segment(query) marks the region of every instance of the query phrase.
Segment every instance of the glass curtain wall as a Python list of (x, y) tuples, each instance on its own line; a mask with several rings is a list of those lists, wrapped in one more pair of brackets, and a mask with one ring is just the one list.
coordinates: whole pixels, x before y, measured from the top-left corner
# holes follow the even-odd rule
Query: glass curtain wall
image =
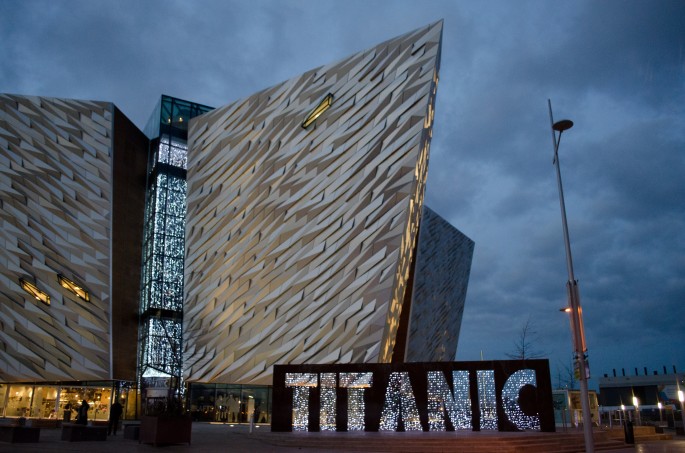
[(140, 386), (143, 392), (143, 408), (151, 407), (147, 399), (154, 398), (156, 407), (182, 389), (182, 338), (186, 193), (187, 147), (187, 127), (190, 119), (213, 109), (205, 106), (163, 95), (148, 123), (145, 132), (151, 140), (151, 147), (148, 168), (148, 191), (146, 203), (141, 298), (139, 370)]
[(109, 411), (114, 397), (118, 393), (121, 401), (125, 408), (123, 419), (135, 418), (135, 390), (130, 382), (115, 382), (109, 381), (101, 382), (85, 382), (28, 384), (21, 383), (0, 385), (0, 405), (2, 417), (10, 418), (53, 419), (69, 422), (75, 419), (77, 411), (84, 399), (89, 403), (88, 421), (107, 421), (109, 417)]
[(259, 386), (216, 384), (204, 384), (194, 383), (190, 385), (188, 399), (188, 407), (194, 421), (201, 421), (227, 423), (249, 423), (251, 418), (256, 423), (271, 423), (271, 396), (272, 388), (268, 386)]
[(7, 396), (9, 388), (9, 384), (0, 384), (0, 417), (6, 417), (5, 412), (6, 408)]

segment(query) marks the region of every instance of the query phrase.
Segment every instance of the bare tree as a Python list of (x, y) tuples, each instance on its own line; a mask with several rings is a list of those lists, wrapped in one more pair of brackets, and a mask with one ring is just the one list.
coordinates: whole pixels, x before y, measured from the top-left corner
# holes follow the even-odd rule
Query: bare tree
[(577, 382), (573, 366), (560, 363), (557, 368), (558, 378), (558, 383), (557, 387), (560, 389), (567, 389), (572, 390), (576, 388), (576, 384)]
[(539, 342), (540, 338), (529, 316), (525, 324), (522, 328), (514, 345), (514, 352), (505, 354), (510, 358), (517, 360), (537, 359), (545, 357), (545, 353), (535, 347), (535, 344)]

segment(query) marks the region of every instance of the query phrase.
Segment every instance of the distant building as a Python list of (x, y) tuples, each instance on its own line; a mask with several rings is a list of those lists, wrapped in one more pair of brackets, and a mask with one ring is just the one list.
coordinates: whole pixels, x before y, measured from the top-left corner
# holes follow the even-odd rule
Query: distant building
[(423, 204), (439, 70), (442, 22), (437, 22), (216, 109), (163, 95), (143, 134), (111, 103), (0, 94), (0, 321), (0, 410), (4, 416), (68, 417), (78, 398), (92, 402), (92, 419), (107, 418), (110, 401), (119, 395), (128, 398), (127, 412), (135, 414), (142, 395), (142, 408), (165, 400), (183, 381), (191, 383), (188, 401), (197, 418), (246, 422), (248, 413), (259, 413), (260, 421), (270, 420), (270, 384), (274, 364), (382, 363), (412, 361), (451, 361), (455, 356), (474, 243)]
[(634, 374), (628, 374), (623, 370), (617, 374), (615, 369), (610, 377), (607, 373), (599, 379), (600, 409), (604, 418), (611, 419), (612, 423), (627, 418), (635, 420), (636, 414), (635, 402), (642, 423), (648, 422), (653, 423), (660, 422), (668, 424), (672, 427), (675, 420), (680, 427), (682, 415), (674, 416), (673, 412), (682, 412), (683, 404), (679, 399), (678, 391), (685, 391), (685, 373), (675, 371), (675, 367), (671, 373), (664, 366), (662, 374), (655, 370), (641, 369), (634, 368)]
[(685, 390), (685, 373), (673, 372), (669, 374), (665, 368), (662, 374), (654, 371), (650, 374), (647, 369), (643, 369), (643, 374), (639, 374), (636, 367), (634, 375), (626, 374), (624, 370), (617, 376), (615, 371), (612, 377), (606, 374), (599, 378), (600, 398), (600, 405), (604, 407), (620, 408), (621, 404), (633, 406), (633, 396), (638, 399), (640, 405), (644, 407), (657, 407), (659, 402), (663, 405), (679, 405), (678, 390)]
[[(583, 416), (580, 390), (558, 389), (552, 391), (554, 403), (555, 423), (557, 428), (576, 428), (583, 425)], [(600, 416), (597, 391), (589, 391), (588, 394), (590, 411), (592, 419), (593, 426), (599, 424)]]

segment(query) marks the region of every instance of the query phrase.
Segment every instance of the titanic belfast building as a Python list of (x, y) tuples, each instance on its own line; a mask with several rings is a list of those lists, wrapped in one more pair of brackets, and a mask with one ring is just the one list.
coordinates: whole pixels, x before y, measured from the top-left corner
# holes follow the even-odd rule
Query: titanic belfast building
[(91, 403), (90, 419), (107, 419), (110, 404), (116, 397), (126, 401), (126, 417), (134, 417), (181, 391), (195, 420), (240, 422), (253, 413), (256, 421), (269, 421), (274, 365), (369, 364), (452, 361), (455, 357), (474, 243), (424, 204), (440, 59), (442, 22), (437, 22), (305, 73), (240, 100), (214, 108), (163, 95), (143, 132), (112, 103), (5, 94), (0, 98), (0, 416), (69, 419), (71, 407), (84, 398)]

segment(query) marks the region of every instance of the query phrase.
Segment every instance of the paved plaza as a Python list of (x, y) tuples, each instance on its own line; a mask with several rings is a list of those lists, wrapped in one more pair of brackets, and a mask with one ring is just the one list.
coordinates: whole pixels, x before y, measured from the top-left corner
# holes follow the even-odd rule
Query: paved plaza
[[(106, 442), (68, 442), (60, 440), (61, 429), (41, 429), (40, 443), (26, 444), (0, 443), (0, 452), (52, 452), (127, 453), (160, 451), (169, 453), (194, 452), (210, 453), (217, 452), (300, 452), (304, 453), (386, 451), (407, 451), (407, 443), (411, 438), (414, 451), (422, 452), (421, 443), (416, 441), (416, 433), (361, 433), (376, 444), (376, 448), (365, 450), (357, 444), (346, 448), (346, 433), (271, 433), (268, 425), (255, 426), (251, 434), (247, 425), (239, 425), (200, 423), (194, 423), (192, 430), (192, 444), (170, 445), (156, 447), (130, 439), (125, 439), (122, 432), (115, 436), (109, 436)], [(617, 453), (685, 453), (685, 437), (677, 436), (671, 441), (656, 441), (610, 450)], [(496, 432), (467, 432), (457, 433), (426, 433), (422, 435), (450, 441), (454, 436), (471, 440), (482, 439), (485, 446), (473, 451), (487, 451), (488, 439), (496, 439), (503, 435)], [(455, 445), (454, 449), (444, 446), (428, 448), (422, 451), (451, 451), (463, 453), (468, 450)], [(311, 438), (305, 438), (311, 435), (321, 439), (321, 447), (312, 448)], [(379, 451), (378, 438), (382, 438), (383, 446)], [(284, 437), (291, 440), (283, 442)], [(520, 433), (524, 438), (527, 433)], [(303, 441), (298, 446), (298, 439)]]

